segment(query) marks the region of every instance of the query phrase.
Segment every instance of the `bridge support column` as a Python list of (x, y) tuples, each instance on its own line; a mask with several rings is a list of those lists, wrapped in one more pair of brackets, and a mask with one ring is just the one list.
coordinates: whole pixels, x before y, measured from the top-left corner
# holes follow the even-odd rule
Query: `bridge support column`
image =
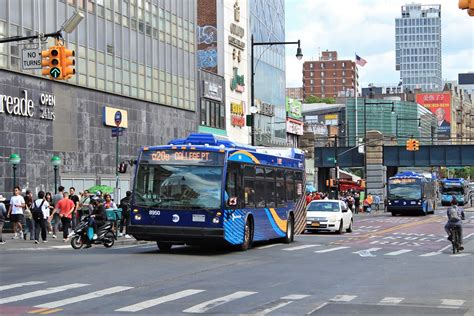
[(383, 209), (383, 202), (386, 196), (386, 168), (383, 164), (383, 134), (378, 131), (367, 131), (366, 156), (366, 186), (367, 194), (372, 194), (372, 196), (379, 195), (381, 202), (380, 209)]

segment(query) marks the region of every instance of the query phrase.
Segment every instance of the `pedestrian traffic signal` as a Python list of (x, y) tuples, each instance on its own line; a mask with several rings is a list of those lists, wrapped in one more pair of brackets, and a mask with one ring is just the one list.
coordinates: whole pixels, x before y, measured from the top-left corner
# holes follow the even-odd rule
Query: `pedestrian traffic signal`
[(465, 8), (467, 11), (468, 15), (473, 16), (474, 16), (474, 0), (459, 0), (458, 5), (459, 8), (464, 10)]
[(125, 162), (121, 162), (117, 167), (117, 171), (120, 173), (126, 173), (127, 169), (127, 164)]
[(70, 79), (75, 73), (75, 68), (71, 66), (75, 66), (75, 61), (74, 57), (75, 55), (75, 51), (73, 50), (68, 49), (62, 45), (61, 49), (61, 53), (60, 55), (61, 59), (62, 75), (62, 79), (65, 80)]
[(42, 61), (42, 75), (48, 75), (55, 79), (60, 79), (62, 71), (60, 61), (61, 50), (61, 46), (53, 46), (47, 50), (43, 50), (41, 53)]

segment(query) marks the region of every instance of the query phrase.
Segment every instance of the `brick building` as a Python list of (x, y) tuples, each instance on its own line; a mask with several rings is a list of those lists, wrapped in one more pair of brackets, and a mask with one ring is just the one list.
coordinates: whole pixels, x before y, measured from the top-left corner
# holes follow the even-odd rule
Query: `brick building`
[(326, 51), (321, 54), (319, 61), (305, 61), (303, 67), (303, 97), (304, 99), (311, 95), (323, 98), (330, 97), (335, 97), (343, 95), (353, 95), (356, 88), (358, 77), (357, 68), (355, 62), (351, 60), (338, 60), (336, 51)]
[(293, 99), (302, 100), (303, 98), (303, 89), (302, 87), (290, 88), (287, 87), (286, 90), (286, 95), (288, 98)]

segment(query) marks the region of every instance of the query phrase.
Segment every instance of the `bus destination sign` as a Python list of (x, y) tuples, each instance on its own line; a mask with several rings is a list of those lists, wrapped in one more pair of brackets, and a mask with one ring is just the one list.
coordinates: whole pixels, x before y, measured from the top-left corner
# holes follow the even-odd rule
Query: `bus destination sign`
[(144, 151), (143, 156), (144, 160), (152, 161), (158, 163), (169, 164), (167, 163), (176, 164), (221, 164), (223, 160), (223, 155), (216, 152), (193, 150), (159, 150), (155, 151)]
[(416, 180), (418, 179), (408, 178), (401, 178), (399, 179), (392, 179), (388, 182), (391, 184), (403, 184), (416, 183)]

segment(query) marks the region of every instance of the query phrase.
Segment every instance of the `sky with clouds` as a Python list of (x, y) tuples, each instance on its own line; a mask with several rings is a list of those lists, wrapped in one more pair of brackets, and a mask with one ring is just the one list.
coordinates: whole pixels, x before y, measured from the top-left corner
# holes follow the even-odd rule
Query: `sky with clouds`
[[(380, 84), (397, 84), (399, 80), (399, 72), (395, 70), (395, 18), (401, 17), (401, 6), (413, 1), (389, 0), (285, 0), (286, 20), (286, 41), (292, 41), (300, 39), (304, 57), (301, 62), (295, 58), (296, 48), (291, 45), (286, 46), (286, 77), (287, 87), (302, 87), (302, 65), (304, 61), (318, 60), (319, 52), (325, 50), (337, 50), (339, 59), (349, 59), (354, 60), (355, 53), (368, 61), (364, 67), (359, 67), (360, 85), (366, 87), (369, 83)], [(457, 74), (462, 72), (474, 71), (474, 17), (469, 17), (465, 10), (458, 9), (458, 0), (419, 0), (415, 3), (428, 4), (441, 4), (442, 46), (442, 75), (444, 80), (457, 80)]]

